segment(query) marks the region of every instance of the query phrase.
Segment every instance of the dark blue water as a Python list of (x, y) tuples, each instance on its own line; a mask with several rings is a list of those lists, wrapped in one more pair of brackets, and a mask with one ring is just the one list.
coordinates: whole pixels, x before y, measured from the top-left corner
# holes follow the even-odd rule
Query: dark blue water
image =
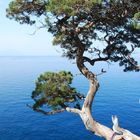
[[(80, 119), (77, 115), (65, 112), (52, 116), (45, 116), (41, 114), (37, 113), (26, 107), (26, 104), (32, 103), (32, 100), (30, 98), (31, 93), (34, 88), (34, 82), (38, 75), (43, 72), (48, 71), (57, 71), (65, 69), (65, 70), (72, 71), (75, 76), (73, 85), (82, 93), (86, 93), (88, 88), (88, 83), (85, 78), (79, 75), (77, 76), (75, 75), (79, 73), (75, 65), (63, 58), (57, 57), (0, 57), (0, 140), (74, 140), (78, 139), (83, 140), (98, 140), (102, 139), (93, 135), (93, 134), (86, 130), (83, 124)], [(93, 107), (93, 115), (96, 120), (112, 128), (111, 115), (115, 114), (118, 116), (120, 121), (121, 126), (130, 130), (135, 133), (140, 135), (140, 102), (139, 104), (140, 96), (140, 73), (123, 73), (122, 70), (115, 65), (109, 66), (109, 68), (107, 64), (103, 64), (92, 70), (97, 71), (104, 65), (108, 73), (98, 77), (100, 82), (100, 88), (95, 99)]]

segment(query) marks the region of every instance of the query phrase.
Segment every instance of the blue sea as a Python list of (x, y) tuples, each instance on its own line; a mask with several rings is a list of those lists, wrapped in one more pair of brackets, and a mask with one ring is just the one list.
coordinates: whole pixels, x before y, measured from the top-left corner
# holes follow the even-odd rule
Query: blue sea
[[(86, 94), (89, 85), (87, 80), (80, 74), (73, 61), (69, 61), (65, 58), (49, 56), (45, 57), (45, 56), (40, 57), (38, 56), (21, 56), (17, 57), (0, 57), (0, 140), (78, 140), (102, 140), (102, 138), (95, 136), (90, 132), (86, 130), (79, 116), (78, 115), (66, 112), (58, 114), (51, 116), (46, 116), (39, 113), (33, 111), (25, 105), (34, 103), (30, 97), (33, 90), (35, 86), (35, 81), (38, 76), (42, 73), (46, 71), (52, 71), (57, 72), (61, 70), (65, 70), (73, 72), (74, 77), (73, 86), (77, 88), (80, 93)], [(121, 67), (120, 69), (117, 64), (110, 65), (101, 63), (95, 67), (91, 67), (91, 70), (97, 73), (103, 68), (108, 72), (97, 77), (100, 83), (100, 88), (96, 95), (95, 99), (93, 103), (93, 108), (92, 112), (95, 119), (111, 128), (112, 126), (111, 115), (117, 115), (119, 119), (120, 125), (121, 127), (126, 128), (138, 135), (140, 135), (140, 73), (130, 72), (124, 73)]]

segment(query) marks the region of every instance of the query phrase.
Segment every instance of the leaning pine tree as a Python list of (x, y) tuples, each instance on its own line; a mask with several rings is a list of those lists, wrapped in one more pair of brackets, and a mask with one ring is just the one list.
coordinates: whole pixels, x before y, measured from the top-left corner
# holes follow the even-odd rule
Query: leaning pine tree
[[(99, 87), (99, 83), (97, 79), (97, 75), (91, 71), (85, 66), (85, 62), (93, 66), (101, 61), (110, 62), (118, 62), (120, 66), (123, 66), (125, 72), (130, 71), (139, 71), (140, 69), (136, 60), (132, 56), (135, 49), (140, 47), (140, 0), (13, 0), (9, 5), (7, 12), (7, 17), (13, 19), (22, 24), (34, 25), (40, 18), (42, 26), (38, 28), (45, 28), (54, 35), (53, 44), (58, 45), (63, 49), (63, 56), (76, 61), (76, 64), (79, 70), (89, 81), (90, 86), (82, 107), (80, 107), (79, 100), (83, 99), (83, 95), (77, 92), (75, 88), (71, 87), (71, 83), (73, 78), (72, 74), (69, 72), (62, 71), (58, 73), (48, 72), (40, 75), (36, 83), (36, 87), (32, 94), (32, 97), (35, 102), (32, 108), (37, 111), (46, 114), (53, 114), (64, 111), (72, 112), (78, 114), (81, 118), (86, 128), (90, 131), (108, 140), (112, 139), (117, 140), (123, 139), (128, 140), (140, 140), (140, 137), (139, 137), (127, 130), (119, 127), (117, 116), (112, 116), (113, 126), (113, 130), (101, 124), (94, 119), (91, 113), (92, 105), (95, 95)], [(95, 47), (95, 41), (103, 42), (104, 46)], [(88, 54), (93, 54), (91, 59)], [(47, 105), (48, 109), (46, 112), (46, 107)]]

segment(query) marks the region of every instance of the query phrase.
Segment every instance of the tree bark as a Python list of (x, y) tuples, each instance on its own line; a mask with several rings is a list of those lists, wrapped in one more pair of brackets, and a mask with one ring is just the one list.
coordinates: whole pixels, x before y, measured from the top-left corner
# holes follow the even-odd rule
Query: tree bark
[(109, 128), (103, 125), (102, 125), (94, 120), (91, 114), (91, 109), (93, 100), (99, 87), (99, 83), (96, 78), (95, 74), (94, 74), (90, 71), (88, 69), (84, 64), (83, 59), (83, 54), (85, 49), (83, 45), (82, 47), (82, 44), (81, 44), (77, 51), (77, 56), (76, 63), (77, 61), (77, 66), (83, 75), (89, 80), (89, 84), (90, 84), (89, 90), (86, 97), (81, 111), (80, 116), (86, 128), (87, 129), (92, 132), (93, 132), (97, 135), (101, 136), (107, 139), (107, 140), (111, 139), (112, 136), (114, 132)]
[[(84, 46), (77, 37), (77, 45), (79, 45), (78, 49), (77, 50), (77, 56), (76, 60), (77, 66), (82, 74), (89, 80), (89, 84), (90, 84), (89, 90), (85, 99), (83, 106), (81, 110), (78, 109), (66, 108), (67, 111), (79, 114), (87, 130), (88, 130), (96, 134), (97, 135), (102, 137), (106, 139), (107, 140), (119, 140), (123, 139), (128, 140), (140, 140), (140, 137), (137, 136), (133, 134), (129, 131), (131, 133), (127, 134), (128, 130), (122, 129), (121, 130), (122, 133), (121, 134), (117, 133), (111, 129), (105, 126), (94, 120), (91, 113), (92, 105), (92, 101), (93, 103), (94, 98), (99, 87), (99, 83), (97, 79), (95, 74), (88, 70), (88, 68), (84, 65), (83, 56), (85, 48), (85, 46)], [(113, 122), (115, 126), (116, 122)], [(118, 125), (118, 122), (117, 123)]]

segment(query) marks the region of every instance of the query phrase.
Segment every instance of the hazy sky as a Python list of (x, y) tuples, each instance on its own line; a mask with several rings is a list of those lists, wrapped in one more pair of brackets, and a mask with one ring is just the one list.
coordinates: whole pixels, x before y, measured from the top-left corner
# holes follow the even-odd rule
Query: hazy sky
[(17, 55), (15, 56), (24, 55), (61, 55), (61, 53), (57, 51), (60, 50), (59, 47), (55, 46), (52, 46), (51, 40), (52, 40), (51, 34), (47, 33), (47, 30), (43, 29), (39, 31), (34, 35), (29, 35), (31, 34), (35, 31), (36, 27), (33, 27), (25, 25), (20, 25), (16, 22), (14, 20), (10, 20), (5, 16), (6, 14), (5, 10), (8, 5), (8, 2), (9, 4), (10, 0), (0, 0), (0, 56), (10, 56)]

